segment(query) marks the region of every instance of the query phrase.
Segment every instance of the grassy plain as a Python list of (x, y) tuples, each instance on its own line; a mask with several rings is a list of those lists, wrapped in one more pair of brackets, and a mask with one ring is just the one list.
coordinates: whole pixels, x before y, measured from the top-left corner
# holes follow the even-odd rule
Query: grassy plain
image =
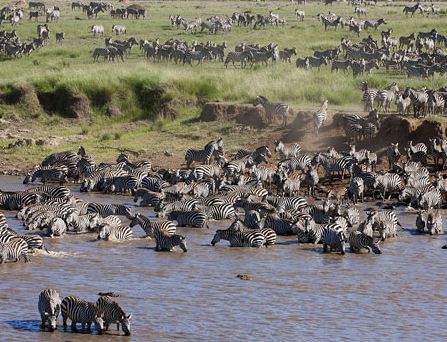
[[(170, 38), (182, 40), (205, 42), (211, 40), (218, 43), (226, 41), (230, 51), (240, 42), (266, 44), (274, 41), (281, 47), (297, 47), (299, 57), (310, 55), (315, 51), (337, 46), (343, 36), (357, 42), (357, 36), (342, 29), (324, 31), (315, 15), (332, 11), (346, 18), (353, 16), (353, 7), (345, 3), (337, 3), (330, 7), (313, 1), (304, 6), (283, 1), (261, 2), (237, 1), (133, 1), (144, 6), (150, 15), (144, 20), (126, 20), (112, 19), (108, 13), (100, 14), (97, 19), (88, 20), (81, 10), (72, 11), (67, 3), (53, 2), (61, 8), (62, 15), (58, 23), (49, 23), (52, 34), (50, 43), (30, 56), (16, 60), (0, 59), (0, 93), (13, 94), (19, 88), (33, 89), (39, 98), (44, 94), (56, 94), (61, 101), (50, 109), (41, 107), (38, 101), (0, 102), (0, 127), (4, 133), (0, 145), (4, 157), (0, 169), (29, 166), (38, 162), (44, 155), (57, 150), (74, 149), (82, 143), (90, 153), (103, 159), (111, 159), (122, 149), (139, 152), (140, 156), (159, 158), (167, 151), (180, 158), (188, 146), (201, 146), (213, 136), (223, 136), (230, 151), (242, 146), (252, 146), (269, 137), (271, 130), (244, 130), (232, 123), (202, 123), (197, 121), (202, 104), (208, 101), (224, 101), (240, 103), (251, 103), (256, 95), (262, 94), (272, 100), (288, 102), (294, 109), (316, 108), (323, 99), (328, 99), (330, 110), (340, 109), (361, 110), (360, 82), (366, 79), (372, 86), (383, 87), (395, 80), (401, 85), (437, 87), (445, 85), (445, 76), (437, 76), (430, 80), (408, 79), (404, 74), (376, 71), (371, 75), (354, 79), (351, 74), (331, 73), (330, 66), (310, 71), (299, 70), (292, 64), (278, 62), (270, 66), (243, 70), (224, 67), (223, 63), (212, 62), (199, 66), (186, 66), (169, 63), (156, 63), (145, 59), (136, 46), (124, 63), (94, 63), (91, 56), (94, 48), (103, 46), (105, 36), (112, 36), (111, 26), (118, 23), (126, 25), (128, 33), (120, 39), (132, 37), (164, 41)], [(206, 32), (194, 34), (170, 27), (169, 14), (179, 14), (188, 20), (198, 17), (205, 18), (212, 15), (224, 16), (247, 10), (256, 13), (266, 14), (271, 10), (286, 18), (288, 25), (257, 30), (234, 26), (232, 32), (210, 35)], [(368, 7), (367, 19), (385, 18), (388, 24), (382, 29), (392, 28), (394, 37), (435, 28), (442, 33), (447, 34), (446, 15), (423, 17), (418, 14), (413, 18), (407, 18), (402, 14), (403, 3), (391, 3), (379, 2), (376, 7)], [(90, 103), (92, 114), (84, 119), (64, 119), (64, 95), (85, 95)], [(17, 136), (37, 138), (53, 136), (65, 137), (64, 143), (55, 146), (6, 148)], [(17, 29), (20, 39), (28, 41), (36, 36), (36, 23), (28, 20), (28, 9), (24, 19)], [(177, 117), (173, 120), (158, 116), (161, 100), (166, 100), (174, 107)], [(105, 25), (106, 33), (104, 37), (93, 37), (88, 27), (96, 23)], [(111, 104), (121, 109), (122, 115), (111, 118), (105, 115)], [(295, 8), (305, 9), (306, 15), (304, 22), (297, 22), (294, 13)], [(54, 41), (54, 32), (64, 31), (66, 38), (60, 45)], [(370, 34), (380, 41), (380, 30), (361, 33), (361, 39)], [(0, 29), (12, 29), (5, 22)], [(122, 7), (118, 2), (112, 2), (115, 7)], [(8, 3), (0, 0), (0, 7)]]

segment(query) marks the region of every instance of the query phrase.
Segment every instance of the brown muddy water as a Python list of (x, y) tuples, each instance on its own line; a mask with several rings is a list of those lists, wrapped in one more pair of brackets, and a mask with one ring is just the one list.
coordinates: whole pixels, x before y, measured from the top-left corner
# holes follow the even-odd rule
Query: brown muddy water
[[(230, 248), (223, 242), (212, 248), (210, 244), (215, 228), (228, 226), (228, 222), (211, 225), (211, 230), (179, 228), (180, 233), (187, 236), (188, 252), (163, 253), (154, 251), (153, 241), (141, 239), (123, 243), (96, 241), (96, 235), (69, 235), (62, 238), (45, 240), (51, 255), (41, 252), (34, 256), (31, 263), (12, 263), (0, 266), (0, 341), (198, 341), (312, 341), (324, 339), (362, 341), (447, 341), (446, 305), (447, 301), (447, 269), (445, 263), (447, 252), (440, 247), (447, 243), (445, 236), (434, 237), (414, 235), (415, 213), (400, 212), (399, 220), (406, 229), (395, 240), (382, 244), (383, 255), (322, 254), (322, 246), (298, 245), (294, 237), (280, 237), (278, 245), (268, 249)], [(61, 317), (58, 332), (40, 332), (37, 302), (39, 291), (47, 287), (57, 288), (62, 296), (75, 295), (93, 301), (97, 299), (96, 292), (113, 290), (122, 296), (117, 299), (126, 312), (132, 313), (132, 337), (119, 337), (114, 327), (104, 335), (63, 332)], [(77, 195), (85, 200), (132, 204), (130, 197), (80, 194), (75, 190)], [(15, 190), (23, 188), (19, 177), (0, 177), (0, 189)], [(5, 212), (9, 225), (23, 231), (22, 225), (15, 218), (15, 212)], [(249, 274), (252, 279), (244, 282), (235, 276), (241, 273)], [(133, 231), (140, 236), (144, 233), (139, 227)], [(142, 213), (154, 215), (148, 210), (143, 208)]]

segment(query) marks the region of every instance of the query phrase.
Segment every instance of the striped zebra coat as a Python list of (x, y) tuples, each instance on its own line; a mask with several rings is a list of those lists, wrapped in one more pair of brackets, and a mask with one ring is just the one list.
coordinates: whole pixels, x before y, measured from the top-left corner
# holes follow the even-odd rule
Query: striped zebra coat
[(0, 242), (0, 263), (4, 263), (10, 261), (18, 262), (22, 256), (25, 262), (29, 262), (31, 260), (28, 254), (29, 250), (27, 242), (23, 239), (14, 237), (7, 242), (3, 243)]
[(194, 149), (188, 149), (185, 155), (185, 160), (188, 168), (190, 167), (193, 162), (199, 162), (205, 164), (210, 164), (211, 157), (213, 156), (214, 151), (219, 149), (219, 147), (216, 142), (217, 141), (211, 141), (204, 147), (205, 148), (200, 150)]
[(378, 254), (382, 253), (379, 247), (377, 242), (375, 242), (373, 237), (358, 231), (350, 232), (349, 239), (350, 251), (354, 253), (360, 253), (364, 250), (368, 250), (368, 253), (372, 251), (373, 253)]
[(57, 327), (57, 319), (61, 311), (61, 300), (58, 291), (53, 289), (45, 289), (40, 292), (39, 296), (38, 305), (38, 310), (40, 314), (41, 318), (41, 328), (44, 329), (47, 325), (53, 332)]
[(289, 105), (288, 104), (280, 103), (273, 103), (269, 102), (267, 98), (263, 96), (258, 96), (255, 101), (254, 106), (261, 105), (262, 105), (269, 119), (270, 123), (274, 123), (273, 122), (276, 117), (282, 117), (284, 128), (287, 124), (287, 117), (289, 109)]
[(133, 314), (126, 314), (119, 304), (114, 301), (108, 296), (101, 296), (96, 302), (96, 308), (98, 313), (103, 317), (104, 323), (104, 330), (107, 331), (110, 324), (117, 323), (117, 329), (118, 331), (121, 324), (121, 329), (127, 337), (131, 334), (130, 327), (130, 320)]
[(171, 251), (177, 246), (181, 248), (183, 252), (187, 252), (187, 248), (185, 238), (184, 236), (176, 234), (168, 234), (166, 230), (162, 230), (154, 229), (154, 236), (156, 241), (156, 245), (155, 250), (158, 251)]
[(212, 247), (221, 240), (226, 240), (230, 242), (230, 247), (255, 247), (260, 248), (265, 244), (266, 240), (263, 234), (255, 232), (248, 230), (241, 231), (230, 229), (224, 230), (217, 230), (211, 242)]
[(98, 240), (102, 239), (108, 241), (117, 241), (128, 240), (133, 238), (133, 233), (131, 228), (129, 227), (124, 226), (118, 227), (114, 227), (108, 226), (106, 225), (101, 228), (98, 235)]
[(70, 319), (71, 321), (71, 326), (72, 330), (77, 330), (76, 324), (81, 322), (82, 330), (84, 330), (86, 325), (89, 331), (93, 322), (98, 333), (102, 333), (104, 326), (104, 321), (101, 314), (97, 310), (95, 303), (90, 302), (86, 301), (74, 296), (68, 296), (63, 299), (61, 303), (61, 312), (63, 320), (63, 326), (65, 330), (67, 327), (67, 320)]
[(170, 235), (175, 234), (176, 230), (176, 225), (171, 221), (166, 220), (158, 221), (152, 221), (147, 217), (139, 213), (137, 213), (132, 216), (127, 217), (131, 220), (129, 226), (132, 227), (139, 225), (143, 229), (146, 235), (145, 237), (155, 238), (155, 231), (166, 231)]
[(314, 125), (314, 130), (318, 136), (318, 134), (320, 129), (324, 124), (327, 118), (327, 114), (328, 100), (325, 100), (322, 105), (322, 106), (319, 111), (315, 112), (313, 117)]

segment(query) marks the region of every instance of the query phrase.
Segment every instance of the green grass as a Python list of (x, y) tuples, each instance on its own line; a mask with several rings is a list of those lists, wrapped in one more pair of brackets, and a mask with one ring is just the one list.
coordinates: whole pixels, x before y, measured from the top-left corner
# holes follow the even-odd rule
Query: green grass
[[(226, 41), (229, 52), (240, 42), (266, 44), (274, 42), (281, 47), (297, 47), (299, 57), (310, 55), (315, 51), (337, 46), (343, 36), (357, 42), (357, 36), (342, 29), (325, 31), (315, 16), (330, 10), (346, 18), (353, 16), (353, 7), (347, 4), (337, 3), (331, 8), (315, 2), (302, 6), (283, 1), (264, 2), (210, 1), (137, 1), (147, 9), (150, 18), (143, 20), (113, 20), (108, 13), (101, 14), (97, 19), (89, 20), (79, 11), (72, 11), (68, 4), (54, 3), (61, 7), (62, 15), (59, 23), (50, 23), (51, 37), (49, 44), (30, 56), (16, 60), (0, 59), (0, 116), (8, 123), (0, 124), (5, 129), (12, 124), (31, 130), (22, 134), (36, 138), (52, 136), (78, 136), (80, 141), (72, 142), (66, 141), (57, 147), (4, 149), (9, 161), (30, 165), (51, 151), (72, 148), (82, 144), (111, 159), (118, 149), (133, 149), (149, 156), (160, 154), (167, 150), (179, 153), (191, 145), (199, 146), (213, 136), (221, 134), (231, 138), (230, 148), (257, 141), (257, 132), (239, 134), (232, 123), (202, 123), (196, 122), (202, 104), (208, 101), (224, 101), (250, 104), (259, 93), (274, 101), (285, 101), (294, 109), (315, 108), (325, 99), (329, 99), (329, 109), (361, 110), (360, 83), (366, 79), (371, 86), (382, 88), (396, 80), (400, 86), (437, 87), (445, 85), (445, 77), (439, 75), (428, 80), (408, 79), (404, 74), (373, 70), (374, 74), (354, 79), (351, 74), (331, 73), (329, 66), (310, 71), (298, 70), (293, 63), (278, 63), (243, 70), (224, 67), (222, 62), (209, 62), (200, 66), (176, 65), (171, 62), (156, 63), (145, 59), (136, 46), (126, 61), (113, 63), (93, 62), (91, 55), (94, 48), (104, 46), (104, 37), (93, 37), (88, 28), (95, 23), (104, 25), (107, 36), (111, 36), (111, 26), (116, 23), (126, 24), (128, 33), (120, 38), (157, 39), (163, 42), (171, 38), (182, 40), (204, 42), (211, 40), (218, 43)], [(288, 19), (285, 27), (268, 27), (258, 30), (234, 26), (232, 32), (213, 35), (202, 33), (193, 34), (170, 27), (169, 15), (180, 14), (188, 20), (201, 16), (202, 20), (211, 15), (223, 16), (245, 11), (267, 14), (271, 10)], [(369, 34), (380, 41), (380, 30), (392, 27), (394, 37), (420, 31), (427, 31), (435, 27), (442, 33), (447, 33), (446, 11), (437, 18), (416, 16), (411, 21), (402, 14), (403, 2), (387, 6), (380, 1), (377, 7), (368, 7), (368, 19), (385, 18), (388, 24), (377, 31), (362, 32), (361, 39)], [(79, 120), (63, 119), (67, 112), (67, 101), (78, 95), (86, 95), (93, 113), (89, 117)], [(27, 42), (36, 36), (36, 23), (27, 21), (26, 17), (17, 29), (18, 36)], [(297, 22), (294, 13), (295, 8), (305, 9), (306, 15), (304, 23)], [(119, 108), (123, 115), (110, 118), (106, 114), (111, 106)], [(167, 108), (174, 110), (175, 120), (158, 115)], [(54, 34), (60, 31), (65, 32), (65, 40), (60, 44), (55, 42)], [(27, 96), (16, 102), (17, 91), (26, 91)], [(14, 139), (2, 139), (0, 147), (5, 147)], [(10, 3), (0, 0), (0, 7)], [(10, 29), (9, 24), (3, 24), (2, 29)], [(114, 2), (114, 7), (123, 7), (120, 3)]]

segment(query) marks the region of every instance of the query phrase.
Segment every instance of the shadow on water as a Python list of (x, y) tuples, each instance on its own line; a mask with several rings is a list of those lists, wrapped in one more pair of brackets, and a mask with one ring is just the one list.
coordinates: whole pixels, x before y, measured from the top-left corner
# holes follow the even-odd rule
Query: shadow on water
[(12, 321), (6, 321), (5, 323), (13, 328), (13, 329), (21, 331), (32, 332), (40, 332), (43, 330), (40, 328), (41, 322), (40, 320), (14, 320)]

